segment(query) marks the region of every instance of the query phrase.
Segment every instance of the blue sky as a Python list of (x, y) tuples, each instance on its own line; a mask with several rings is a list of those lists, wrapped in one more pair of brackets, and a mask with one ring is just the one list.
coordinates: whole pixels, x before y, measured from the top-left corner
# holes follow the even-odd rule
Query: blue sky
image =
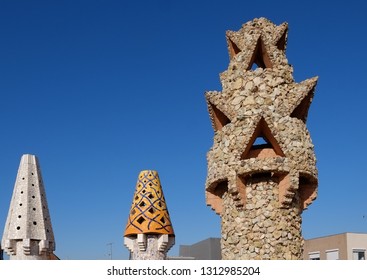
[(366, 4), (362, 1), (333, 1), (332, 5), (321, 1), (168, 1), (98, 1), (90, 0), (40, 1), (0, 0), (0, 130), (1, 134), (0, 157), (0, 230), (2, 234), (21, 155), (27, 153), (36, 154), (40, 160), (56, 241), (56, 254), (62, 259), (108, 259), (109, 243), (113, 242), (113, 259), (127, 259), (128, 252), (123, 245), (123, 234), (139, 171), (152, 168), (159, 173), (176, 235), (176, 244), (168, 255), (177, 255), (179, 244), (191, 244), (206, 238), (220, 236), (220, 219), (205, 203), (206, 153), (212, 145), (213, 133), (204, 97), (206, 90), (221, 90), (218, 74), (227, 69), (229, 60), (225, 38), (225, 30), (239, 30), (242, 24), (257, 17), (266, 17), (277, 24), (289, 22), (287, 57), (293, 68), (296, 82), (319, 75), (314, 101), (309, 111), (308, 124), (318, 160), (319, 180), (319, 197), (303, 215), (303, 235), (307, 238), (343, 232), (367, 232), (367, 188), (364, 176), (367, 171), (365, 141), (366, 132), (365, 117), (367, 61), (364, 51), (367, 44), (367, 27)]

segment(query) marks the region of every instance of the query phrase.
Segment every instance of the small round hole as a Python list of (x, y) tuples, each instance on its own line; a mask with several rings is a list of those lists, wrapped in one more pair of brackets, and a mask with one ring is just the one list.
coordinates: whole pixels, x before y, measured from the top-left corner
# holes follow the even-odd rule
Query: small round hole
[(19, 206), (22, 206), (22, 203), (20, 203)]
[(34, 220), (33, 225), (37, 225), (37, 222), (35, 221)]
[(18, 225), (17, 230), (20, 230), (20, 226), (19, 227)]
[(33, 194), (32, 198), (34, 199), (35, 197)]
[(36, 208), (33, 208), (33, 211), (36, 211)]
[(18, 215), (18, 218), (21, 218), (21, 215)]

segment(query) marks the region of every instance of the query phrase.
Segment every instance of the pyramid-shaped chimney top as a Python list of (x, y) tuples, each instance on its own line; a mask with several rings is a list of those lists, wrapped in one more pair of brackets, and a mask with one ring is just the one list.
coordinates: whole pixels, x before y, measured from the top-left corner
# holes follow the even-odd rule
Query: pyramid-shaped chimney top
[(42, 242), (42, 247), (40, 244), (40, 250), (55, 251), (55, 243), (47, 201), (39, 164), (37, 156), (27, 154), (22, 156), (18, 171), (7, 219), (2, 240), (2, 246), (4, 250), (11, 254), (16, 254), (11, 244), (19, 240), (36, 240)]
[(166, 234), (174, 236), (174, 233), (170, 218), (157, 171), (149, 170), (145, 170), (140, 172), (138, 179), (130, 212), (124, 235), (125, 236), (130, 236), (144, 233), (145, 234)]

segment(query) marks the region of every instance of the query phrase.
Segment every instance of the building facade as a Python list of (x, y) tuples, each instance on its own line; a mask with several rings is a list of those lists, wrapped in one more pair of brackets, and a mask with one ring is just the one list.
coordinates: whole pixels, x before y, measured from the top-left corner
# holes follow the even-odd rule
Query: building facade
[(204, 240), (203, 240), (191, 245), (180, 245), (179, 252), (179, 256), (182, 257), (187, 258), (191, 258), (197, 260), (220, 260), (221, 258), (220, 238), (209, 238)]
[(367, 233), (342, 233), (333, 235), (310, 239), (305, 241), (304, 252), (304, 259), (307, 260), (366, 260), (367, 238)]
[[(303, 258), (305, 260), (365, 260), (367, 252), (367, 233), (344, 233), (326, 236), (305, 240)], [(221, 251), (220, 238), (209, 238), (190, 245), (180, 245), (179, 252), (179, 258), (184, 259), (207, 260), (217, 260), (221, 259)]]

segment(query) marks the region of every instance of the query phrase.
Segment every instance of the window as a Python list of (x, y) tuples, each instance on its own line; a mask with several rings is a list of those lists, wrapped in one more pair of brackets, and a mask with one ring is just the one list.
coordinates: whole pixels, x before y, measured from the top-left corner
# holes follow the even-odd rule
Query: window
[(365, 249), (353, 249), (353, 260), (365, 260)]
[(311, 252), (307, 255), (309, 255), (309, 260), (320, 260), (320, 252)]
[(339, 260), (339, 249), (334, 249), (332, 250), (327, 250), (326, 253), (326, 259), (329, 260)]

